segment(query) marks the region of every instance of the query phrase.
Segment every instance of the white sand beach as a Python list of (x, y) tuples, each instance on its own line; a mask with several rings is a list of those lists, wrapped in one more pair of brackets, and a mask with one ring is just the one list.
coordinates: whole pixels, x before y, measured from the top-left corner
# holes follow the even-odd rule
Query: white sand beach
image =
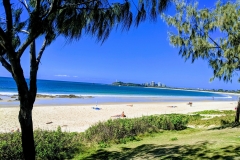
[[(185, 102), (157, 102), (152, 103), (148, 102), (140, 103), (117, 103), (105, 104), (103, 105), (99, 104), (98, 107), (102, 109), (96, 110), (91, 107), (96, 107), (95, 104), (93, 105), (88, 104), (84, 105), (49, 106), (35, 106), (33, 110), (33, 119), (34, 129), (41, 128), (39, 129), (54, 130), (59, 126), (61, 126), (63, 131), (77, 132), (81, 132), (85, 131), (88, 127), (100, 121), (105, 121), (112, 118), (113, 115), (121, 114), (123, 110), (128, 119), (129, 118), (140, 117), (144, 115), (166, 114), (175, 113), (188, 113), (205, 110), (234, 110), (237, 105), (237, 101), (202, 101), (198, 102), (193, 102), (192, 106), (190, 106)], [(12, 107), (6, 107), (4, 108), (0, 106), (0, 132), (10, 132), (19, 128), (18, 116), (19, 108), (18, 106)]]

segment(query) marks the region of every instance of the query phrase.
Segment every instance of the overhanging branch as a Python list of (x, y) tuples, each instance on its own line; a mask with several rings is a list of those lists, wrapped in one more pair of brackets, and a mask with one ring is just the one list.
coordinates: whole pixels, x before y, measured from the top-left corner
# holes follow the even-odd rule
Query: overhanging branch
[(3, 67), (5, 67), (11, 74), (12, 72), (11, 65), (1, 56), (0, 57), (0, 62), (1, 62)]

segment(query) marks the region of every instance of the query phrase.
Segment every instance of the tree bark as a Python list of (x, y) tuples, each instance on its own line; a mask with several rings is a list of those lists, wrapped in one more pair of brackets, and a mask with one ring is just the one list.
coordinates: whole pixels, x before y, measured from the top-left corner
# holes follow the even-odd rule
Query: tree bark
[(20, 102), (19, 120), (21, 128), (22, 137), (22, 145), (24, 157), (27, 160), (35, 160), (35, 149), (33, 131), (32, 112), (34, 102), (35, 98), (30, 92), (28, 89), (28, 86), (25, 79), (22, 68), (20, 64), (20, 60), (12, 58), (10, 60), (12, 68), (12, 75), (16, 83), (18, 90), (18, 95)]
[(239, 123), (239, 119), (240, 111), (240, 99), (239, 97), (238, 105), (236, 109), (235, 122), (238, 123)]
[(32, 113), (32, 109), (29, 108), (32, 108), (31, 104), (27, 103), (30, 102), (26, 99), (27, 100), (22, 100), (25, 102), (20, 102), (22, 107), (19, 112), (19, 120), (21, 127), (22, 137), (22, 146), (25, 160), (34, 160), (35, 158), (35, 148), (34, 141), (33, 130)]

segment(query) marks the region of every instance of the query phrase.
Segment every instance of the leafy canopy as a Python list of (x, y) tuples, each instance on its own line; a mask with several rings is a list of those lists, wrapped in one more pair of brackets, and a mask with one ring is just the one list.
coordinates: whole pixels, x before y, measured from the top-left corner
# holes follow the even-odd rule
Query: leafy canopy
[(175, 47), (180, 48), (179, 54), (186, 59), (184, 60), (191, 59), (193, 63), (195, 59), (200, 58), (208, 60), (210, 65), (214, 71), (214, 76), (210, 79), (212, 80), (215, 78), (223, 79), (225, 81), (232, 81), (232, 77), (239, 71), (240, 67), (240, 10), (240, 6), (239, 1), (233, 2), (229, 2), (225, 3), (218, 1), (213, 9), (210, 8), (198, 9), (198, 2), (188, 4), (183, 0), (173, 0), (176, 8), (176, 14), (173, 16), (168, 16), (163, 13), (162, 17), (166, 22), (169, 26), (173, 26), (178, 32), (173, 31), (169, 32), (169, 37), (170, 43)]
[[(44, 36), (46, 45), (48, 45), (60, 35), (64, 36), (69, 40), (78, 40), (84, 34), (90, 35), (97, 38), (98, 40), (103, 42), (109, 35), (112, 29), (121, 26), (122, 30), (128, 30), (134, 20), (137, 27), (141, 21), (145, 20), (147, 16), (147, 11), (151, 11), (149, 15), (151, 20), (156, 20), (157, 14), (164, 10), (170, 2), (170, 0), (140, 0), (138, 6), (133, 2), (126, 1), (111, 3), (107, 0), (20, 0), (10, 3), (10, 0), (4, 0), (0, 5), (0, 56), (4, 56), (12, 48), (16, 53), (19, 59), (27, 47), (36, 39), (40, 36)], [(136, 11), (136, 16), (133, 16), (131, 4)], [(24, 38), (22, 38), (21, 34), (25, 34)]]

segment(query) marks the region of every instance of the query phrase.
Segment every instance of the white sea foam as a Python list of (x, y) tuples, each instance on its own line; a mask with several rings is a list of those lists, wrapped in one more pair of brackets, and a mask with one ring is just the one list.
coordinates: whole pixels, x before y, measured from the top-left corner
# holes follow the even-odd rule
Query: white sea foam
[(10, 96), (18, 94), (17, 92), (0, 92), (0, 95), (6, 96)]

